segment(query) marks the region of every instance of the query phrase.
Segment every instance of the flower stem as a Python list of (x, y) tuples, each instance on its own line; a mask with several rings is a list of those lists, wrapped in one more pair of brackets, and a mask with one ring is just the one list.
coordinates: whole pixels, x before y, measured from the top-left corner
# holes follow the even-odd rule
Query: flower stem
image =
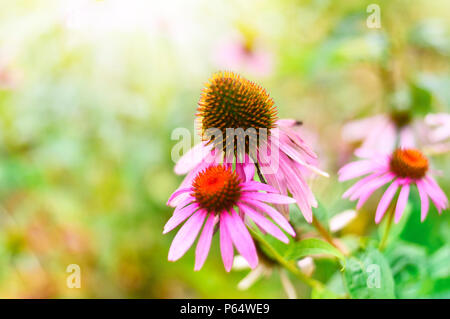
[(382, 239), (379, 246), (379, 250), (382, 251), (386, 246), (389, 235), (389, 232), (391, 228), (392, 222), (394, 216), (395, 208), (394, 210), (395, 205), (391, 205), (391, 206), (389, 209), (389, 213), (387, 222)]
[(260, 169), (258, 162), (255, 162), (255, 165), (257, 172), (258, 175), (261, 183), (263, 183), (267, 184), (267, 183)]
[(320, 282), (315, 279), (309, 277), (302, 273), (297, 267), (294, 261), (289, 261), (284, 258), (260, 235), (252, 229), (250, 229), (253, 236), (259, 243), (265, 247), (278, 264), (282, 266), (296, 276), (300, 280), (312, 288), (322, 291), (325, 290), (325, 286)]
[(348, 255), (348, 252), (339, 245), (336, 244), (332, 236), (328, 231), (320, 222), (317, 218), (313, 216), (313, 219), (312, 224), (317, 230), (322, 237), (329, 243), (337, 249), (344, 255)]

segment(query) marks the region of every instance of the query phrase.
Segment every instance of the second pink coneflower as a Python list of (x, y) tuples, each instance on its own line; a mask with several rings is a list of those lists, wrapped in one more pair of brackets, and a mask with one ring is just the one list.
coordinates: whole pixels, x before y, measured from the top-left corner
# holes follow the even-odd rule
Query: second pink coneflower
[(375, 215), (375, 222), (379, 223), (385, 214), (398, 191), (399, 191), (398, 197), (395, 206), (395, 222), (399, 221), (407, 204), (410, 192), (411, 186), (415, 185), (417, 187), (421, 202), (421, 218), (422, 222), (426, 218), (429, 208), (429, 198), (433, 202), (439, 213), (448, 207), (448, 199), (435, 180), (430, 172), (428, 159), (419, 151), (411, 148), (407, 149), (399, 148), (392, 153), (387, 155), (376, 155), (370, 158), (350, 163), (341, 168), (339, 172), (339, 180), (344, 181), (359, 177), (365, 176), (344, 193), (343, 197), (352, 200), (358, 200), (357, 209), (361, 208), (371, 195), (378, 189), (389, 183), (389, 185), (380, 200)]

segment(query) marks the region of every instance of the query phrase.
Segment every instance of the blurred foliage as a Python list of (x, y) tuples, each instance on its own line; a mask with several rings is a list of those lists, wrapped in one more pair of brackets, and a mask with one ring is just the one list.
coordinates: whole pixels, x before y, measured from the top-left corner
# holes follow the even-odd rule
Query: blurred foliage
[[(224, 272), (216, 237), (206, 264), (200, 272), (193, 272), (193, 249), (177, 263), (168, 263), (167, 254), (173, 234), (162, 236), (162, 227), (173, 211), (164, 205), (168, 197), (183, 179), (173, 173), (171, 131), (178, 127), (187, 127), (194, 134), (194, 114), (202, 85), (219, 66), (212, 57), (217, 43), (245, 29), (253, 30), (261, 46), (273, 55), (274, 68), (270, 73), (260, 77), (243, 70), (236, 70), (267, 88), (276, 102), (281, 117), (293, 117), (303, 121), (305, 129), (317, 136), (313, 144), (321, 159), (321, 166), (331, 173), (330, 179), (317, 178), (310, 182), (321, 204), (320, 220), (326, 220), (355, 204), (340, 199), (347, 184), (338, 184), (336, 170), (352, 158), (352, 149), (339, 139), (341, 126), (347, 121), (399, 108), (408, 109), (418, 118), (429, 112), (449, 112), (450, 2), (442, 1), (377, 1), (381, 8), (381, 29), (369, 29), (366, 25), (368, 1), (294, 0), (270, 1), (169, 1), (19, 0), (0, 3), (0, 297), (223, 298), (285, 298), (277, 271), (245, 291), (237, 290), (237, 284), (248, 271)], [(420, 297), (450, 298), (450, 218), (447, 210), (440, 217), (434, 209), (421, 224), (416, 197), (400, 233), (393, 235), (384, 257), (390, 265), (395, 284), (395, 296), (402, 298)], [(372, 218), (377, 196), (372, 197), (352, 223), (337, 234), (356, 250), (367, 238), (380, 239)], [(346, 294), (340, 266), (333, 260), (318, 258), (314, 276), (326, 282), (329, 289), (339, 294)], [(447, 153), (433, 159), (433, 163), (443, 174), (437, 179), (448, 196), (450, 163)], [(66, 285), (66, 267), (70, 264), (81, 265), (82, 289), (69, 289)], [(306, 237), (313, 231), (294, 207), (291, 215), (298, 232)], [(310, 297), (310, 290), (293, 278), (299, 297)], [(313, 298), (322, 296), (313, 290)]]

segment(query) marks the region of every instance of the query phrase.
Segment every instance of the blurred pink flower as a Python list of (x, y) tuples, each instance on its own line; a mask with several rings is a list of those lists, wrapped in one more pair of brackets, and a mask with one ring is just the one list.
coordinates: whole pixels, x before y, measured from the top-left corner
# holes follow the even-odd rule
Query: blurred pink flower
[(450, 138), (450, 114), (444, 113), (437, 114), (428, 114), (425, 119), (425, 123), (436, 128), (430, 132), (430, 140), (433, 142), (438, 142), (446, 140)]
[(378, 189), (389, 183), (391, 183), (381, 198), (376, 211), (375, 221), (378, 225), (392, 201), (399, 188), (400, 190), (395, 209), (395, 222), (397, 223), (401, 217), (408, 200), (411, 185), (416, 185), (421, 201), (421, 221), (424, 221), (427, 215), (429, 207), (429, 198), (431, 198), (439, 213), (448, 207), (448, 199), (430, 173), (428, 160), (421, 152), (416, 149), (408, 148), (399, 148), (388, 155), (375, 155), (369, 158), (347, 164), (339, 170), (339, 180), (344, 181), (359, 177), (365, 176), (343, 194), (343, 198), (348, 198), (353, 201), (359, 199), (356, 209), (360, 209), (370, 196)]
[(428, 132), (428, 139), (430, 144), (427, 148), (429, 152), (436, 153), (445, 153), (450, 151), (450, 114), (446, 113), (439, 113), (437, 114), (428, 114), (425, 118), (425, 123), (431, 128)]
[(0, 56), (0, 89), (9, 90), (16, 88), (19, 84), (22, 77), (22, 75), (19, 71), (19, 70), (12, 67), (8, 57)]
[[(171, 245), (168, 257), (168, 261), (175, 261), (182, 257), (192, 245), (204, 224), (196, 249), (195, 271), (201, 269), (208, 255), (215, 226), (219, 222), (221, 254), (226, 271), (230, 271), (233, 263), (234, 254), (233, 245), (246, 260), (252, 269), (258, 265), (258, 257), (252, 237), (244, 224), (251, 220), (263, 230), (283, 242), (288, 243), (289, 238), (263, 214), (266, 214), (276, 222), (280, 227), (293, 236), (295, 236), (295, 232), (286, 219), (275, 209), (263, 202), (279, 204), (289, 204), (295, 202), (291, 198), (278, 194), (275, 189), (268, 185), (252, 181), (255, 171), (249, 169), (243, 170), (239, 164), (240, 169), (233, 171), (230, 165), (211, 165), (203, 170), (194, 178), (190, 186), (176, 190), (169, 199), (168, 205), (176, 205), (173, 215), (165, 225), (163, 233), (169, 232), (187, 219), (186, 223), (180, 228)], [(173, 203), (182, 194), (188, 194), (182, 202)], [(239, 207), (239, 213), (236, 212), (235, 207)]]
[(221, 43), (214, 49), (213, 56), (214, 62), (218, 68), (248, 73), (258, 76), (268, 76), (273, 70), (273, 57), (271, 53), (258, 46), (255, 44), (250, 46), (246, 45), (244, 40), (240, 39), (234, 39), (232, 40), (228, 40)]
[(361, 146), (354, 151), (357, 156), (364, 157), (391, 152), (397, 147), (416, 147), (417, 142), (413, 127), (414, 125), (408, 121), (400, 124), (391, 115), (384, 114), (374, 116), (350, 122), (343, 126), (342, 134), (343, 140), (349, 143), (356, 143), (361, 142)]

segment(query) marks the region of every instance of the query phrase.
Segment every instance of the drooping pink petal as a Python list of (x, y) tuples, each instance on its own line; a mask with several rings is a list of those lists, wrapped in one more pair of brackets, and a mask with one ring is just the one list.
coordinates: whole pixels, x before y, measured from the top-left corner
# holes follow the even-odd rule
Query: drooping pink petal
[[(394, 179), (395, 175), (391, 173), (386, 174), (376, 178), (362, 186), (358, 189), (350, 196), (350, 200), (354, 201), (355, 200), (365, 195), (366, 199), (377, 189)], [(382, 171), (380, 171), (380, 173), (385, 173)]]
[(301, 212), (307, 221), (310, 223), (312, 222), (312, 211), (311, 207), (317, 207), (317, 202), (309, 187), (303, 177), (301, 172), (294, 162), (282, 154), (280, 157), (282, 165), (280, 166), (280, 170), (281, 174), (285, 177), (284, 183), (291, 193), (295, 200)]
[(365, 177), (357, 182), (346, 191), (342, 196), (342, 198), (347, 198), (351, 195), (356, 191), (362, 187), (366, 184), (374, 179), (379, 176), (380, 176), (380, 172), (376, 172), (372, 174)]
[(288, 172), (286, 175), (286, 184), (291, 193), (295, 200), (302, 214), (307, 222), (311, 223), (313, 218), (312, 213), (312, 207), (311, 209), (312, 204), (308, 197), (308, 192), (310, 191), (308, 187), (304, 187), (301, 181), (301, 175), (290, 174)]
[(264, 191), (272, 193), (278, 193), (278, 191), (270, 185), (254, 181), (247, 181), (249, 182), (242, 183), (242, 190), (245, 191)]
[(296, 235), (294, 230), (285, 217), (275, 209), (272, 207), (264, 203), (254, 200), (250, 199), (246, 199), (244, 203), (248, 203), (254, 207), (255, 207), (260, 211), (265, 213), (271, 217), (276, 223), (288, 233), (293, 236), (295, 237), (295, 234)]
[(247, 182), (253, 180), (255, 173), (255, 163), (251, 162), (251, 161), (248, 155), (246, 153), (246, 159), (245, 163), (241, 164), (243, 165), (243, 169), (245, 173), (245, 181)]
[(252, 269), (256, 267), (258, 263), (258, 258), (253, 240), (244, 224), (242, 220), (234, 210), (232, 207), (231, 211), (231, 215), (227, 214), (223, 214), (226, 226), (234, 245), (238, 251), (247, 261)]
[(180, 210), (175, 212), (172, 216), (167, 222), (164, 227), (163, 234), (165, 234), (169, 232), (175, 228), (184, 221), (195, 212), (198, 208), (198, 204), (194, 203), (181, 209)]
[(291, 193), (300, 192), (306, 199), (307, 203), (314, 207), (315, 207), (317, 203), (315, 198), (311, 190), (306, 182), (300, 169), (301, 165), (298, 164), (289, 159), (288, 157), (283, 154), (280, 155), (282, 165), (280, 169), (285, 178), (284, 180), (288, 187)]
[(206, 145), (206, 142), (201, 142), (193, 147), (185, 154), (179, 159), (175, 166), (174, 170), (176, 174), (181, 175), (185, 174), (190, 171), (196, 166), (203, 160), (204, 160), (207, 155), (211, 150), (213, 146), (213, 144)]
[(359, 160), (361, 161), (357, 161), (349, 163), (344, 166), (340, 169), (338, 173), (339, 175), (339, 181), (344, 181), (348, 180), (368, 174), (374, 172), (379, 165), (378, 163), (374, 163), (373, 161), (369, 160)]
[(377, 224), (380, 222), (384, 215), (394, 196), (397, 190), (399, 185), (397, 180), (394, 180), (394, 181), (387, 189), (380, 200), (380, 201), (377, 208), (375, 217), (375, 221)]
[(201, 235), (197, 244), (195, 256), (195, 266), (194, 270), (197, 271), (201, 269), (208, 255), (210, 249), (211, 241), (213, 234), (216, 217), (214, 214), (210, 214), (206, 222)]
[(421, 179), (423, 188), (431, 199), (436, 207), (439, 213), (441, 213), (442, 209), (446, 209), (446, 198), (441, 196), (439, 196), (439, 192), (440, 188), (435, 186), (430, 183), (430, 181), (425, 178)]
[(168, 206), (172, 204), (173, 206), (173, 203), (172, 202), (179, 196), (185, 193), (187, 193), (191, 191), (192, 189), (191, 187), (187, 187), (185, 188), (180, 188), (175, 191), (169, 198), (167, 202), (167, 204)]
[(443, 204), (443, 209), (446, 209), (448, 205), (448, 199), (445, 194), (440, 187), (436, 181), (431, 175), (427, 175), (425, 178), (425, 179), (429, 184), (432, 188), (433, 190), (436, 194), (439, 199)]
[(279, 148), (280, 146), (280, 150), (284, 152), (284, 153), (303, 166), (320, 175), (327, 177), (330, 176), (325, 172), (321, 170), (313, 165), (311, 165), (308, 163), (302, 158), (300, 153), (298, 152), (288, 144), (286, 143), (280, 143)]
[(421, 221), (422, 223), (425, 219), (427, 215), (429, 208), (429, 201), (428, 196), (424, 187), (421, 180), (418, 180), (416, 183), (419, 194), (421, 201)]
[(384, 176), (380, 177), (370, 185), (368, 185), (364, 187), (364, 191), (360, 194), (359, 200), (356, 207), (358, 210), (361, 209), (364, 204), (376, 190), (380, 188), (391, 181), (394, 177), (393, 175), (389, 174)]
[(260, 200), (266, 202), (278, 204), (291, 204), (296, 202), (295, 199), (283, 195), (272, 193), (258, 193), (254, 192), (252, 193), (244, 192), (242, 196), (242, 198)]
[(243, 204), (238, 204), (239, 208), (262, 229), (276, 238), (285, 243), (289, 243), (289, 240), (285, 234), (276, 226), (265, 217), (248, 206), (247, 206)]
[(244, 170), (242, 164), (238, 163), (236, 163), (235, 171), (238, 176), (239, 176), (241, 180), (245, 181), (246, 179), (246, 175)]
[[(285, 126), (286, 125), (279, 125), (280, 131), (280, 139), (284, 140), (288, 139), (292, 140), (293, 144), (299, 148), (311, 159), (317, 159), (317, 156), (311, 148), (303, 139), (298, 132), (298, 129), (295, 129), (297, 123), (294, 119), (295, 123), (293, 128)], [(286, 135), (285, 137), (282, 135)]]
[[(268, 184), (272, 186), (276, 189), (277, 189), (279, 194), (286, 195), (288, 194), (286, 186), (282, 184), (283, 177), (276, 178), (274, 174), (264, 174), (264, 176)], [(284, 216), (289, 216), (289, 205), (275, 205), (276, 209), (281, 212)]]
[(395, 223), (398, 223), (403, 213), (407, 203), (409, 195), (410, 189), (410, 185), (408, 184), (404, 184), (406, 185), (403, 185), (400, 191), (395, 211)]
[(229, 272), (232, 267), (234, 256), (234, 252), (231, 238), (228, 232), (228, 228), (226, 224), (228, 221), (227, 216), (228, 218), (228, 212), (225, 211), (220, 214), (220, 247), (222, 258), (224, 265), (226, 271)]
[(168, 261), (175, 261), (182, 257), (189, 248), (190, 248), (198, 234), (203, 224), (207, 212), (203, 210), (199, 210), (184, 224), (176, 235), (173, 241), (169, 250)]

